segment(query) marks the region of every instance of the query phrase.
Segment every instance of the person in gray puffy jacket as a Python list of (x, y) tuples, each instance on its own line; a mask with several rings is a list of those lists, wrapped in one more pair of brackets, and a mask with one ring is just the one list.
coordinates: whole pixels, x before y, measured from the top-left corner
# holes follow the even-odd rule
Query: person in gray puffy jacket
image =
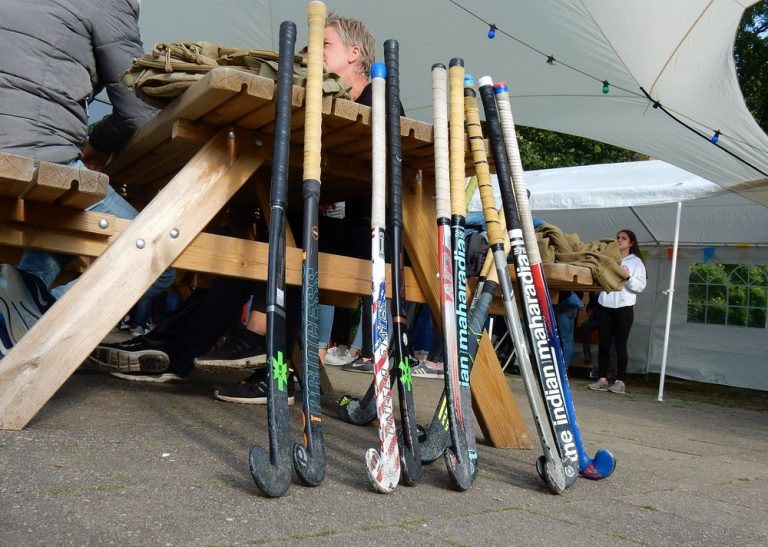
[[(133, 58), (144, 54), (138, 26), (139, 4), (138, 0), (3, 0), (0, 6), (0, 151), (26, 156), (33, 159), (101, 170), (113, 152), (125, 143), (137, 128), (157, 111), (141, 102), (130, 89), (120, 83), (120, 75), (130, 67)], [(18, 268), (0, 264), (0, 359), (4, 356), (17, 341), (69, 286), (51, 288), (60, 271), (73, 257), (64, 255), (25, 249)], [(105, 198), (88, 209), (128, 219), (134, 219), (138, 212), (109, 186)], [(94, 125), (88, 135), (88, 105), (101, 90), (106, 90), (113, 108), (112, 113)], [(161, 275), (144, 297), (152, 297), (171, 285), (176, 273), (169, 269)]]

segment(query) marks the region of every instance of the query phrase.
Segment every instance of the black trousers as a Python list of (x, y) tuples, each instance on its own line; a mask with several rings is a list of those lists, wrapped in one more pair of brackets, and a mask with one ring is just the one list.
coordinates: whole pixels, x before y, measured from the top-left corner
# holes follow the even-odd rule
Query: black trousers
[(599, 349), (598, 358), (600, 378), (608, 377), (609, 372), (610, 352), (612, 346), (616, 348), (617, 363), (614, 379), (624, 381), (628, 360), (627, 342), (634, 317), (633, 306), (628, 306), (617, 308), (610, 308), (599, 306)]

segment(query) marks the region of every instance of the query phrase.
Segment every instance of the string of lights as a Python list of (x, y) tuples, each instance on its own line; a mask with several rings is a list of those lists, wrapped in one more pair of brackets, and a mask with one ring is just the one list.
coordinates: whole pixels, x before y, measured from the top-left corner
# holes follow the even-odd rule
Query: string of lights
[(647, 99), (652, 107), (661, 111), (679, 124), (700, 137), (705, 139), (737, 160), (748, 166), (764, 176), (768, 177), (765, 172), (746, 160), (719, 144), (721, 139), (730, 140), (759, 151), (768, 152), (762, 148), (738, 139), (715, 128), (709, 128), (708, 134), (696, 129), (679, 118), (685, 118), (701, 127), (707, 127), (707, 125), (696, 121), (670, 108), (663, 107), (660, 101), (654, 99), (640, 86), (640, 92), (611, 83), (606, 79), (587, 72), (575, 66), (558, 59), (552, 54), (547, 53), (502, 29), (497, 25), (467, 8), (456, 0), (447, 0), (452, 4), (488, 27), (487, 37), (492, 40), (499, 34), (503, 35), (524, 47), (543, 57), (548, 65), (559, 65), (601, 84), (601, 92), (606, 95), (613, 89), (618, 89), (630, 95)]

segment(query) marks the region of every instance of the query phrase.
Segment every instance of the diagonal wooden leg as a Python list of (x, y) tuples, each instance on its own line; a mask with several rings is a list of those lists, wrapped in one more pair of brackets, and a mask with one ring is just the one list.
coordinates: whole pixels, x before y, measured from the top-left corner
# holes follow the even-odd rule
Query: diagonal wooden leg
[(271, 146), (257, 146), (253, 132), (238, 130), (230, 135), (228, 130), (223, 128), (202, 148), (80, 278), (76, 284), (49, 310), (0, 363), (0, 428), (18, 430), (24, 427), (85, 359), (110, 330), (129, 310), (166, 268), (171, 264), (242, 185), (271, 154)]
[[(471, 384), (473, 399), (473, 408), (479, 424), (487, 442), (495, 447), (518, 448), (532, 448), (531, 441), (487, 333), (484, 332), (473, 367)], [(403, 201), (404, 231), (404, 241), (417, 278), (434, 317), (440, 317), (438, 286), (435, 276), (438, 264), (436, 244), (437, 234), (434, 209), (434, 185), (417, 179), (406, 186), (406, 194)]]

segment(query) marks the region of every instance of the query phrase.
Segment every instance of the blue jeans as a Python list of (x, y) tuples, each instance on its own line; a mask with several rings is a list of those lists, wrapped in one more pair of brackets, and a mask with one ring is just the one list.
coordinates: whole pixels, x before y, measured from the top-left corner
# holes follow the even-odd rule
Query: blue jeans
[(574, 349), (574, 333), (576, 320), (579, 310), (576, 308), (571, 308), (566, 311), (560, 312), (556, 314), (556, 318), (562, 349), (565, 368), (569, 366), (571, 361)]
[(335, 311), (335, 307), (330, 305), (319, 304), (319, 342), (318, 346), (320, 349), (327, 348), (331, 335)]
[[(32, 250), (24, 250), (19, 265), (20, 269), (36, 276), (43, 281), (54, 297), (58, 299), (68, 290), (76, 280), (61, 286), (50, 289), (62, 269), (73, 260), (72, 256), (63, 254)], [(102, 212), (123, 219), (132, 220), (138, 215), (137, 211), (108, 184), (106, 195), (102, 200), (89, 207), (87, 211)], [(172, 284), (175, 278), (175, 270), (170, 268), (163, 272), (151, 287), (145, 292), (145, 297), (151, 298), (160, 293)], [(80, 160), (69, 162), (69, 166), (80, 168), (86, 168)]]

